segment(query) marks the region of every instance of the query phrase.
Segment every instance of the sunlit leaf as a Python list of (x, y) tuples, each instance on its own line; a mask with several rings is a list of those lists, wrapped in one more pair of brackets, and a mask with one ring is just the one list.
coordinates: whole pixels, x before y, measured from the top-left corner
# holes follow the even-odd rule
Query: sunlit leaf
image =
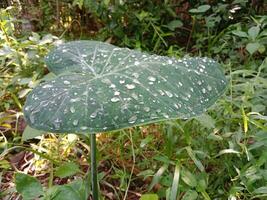
[(175, 168), (175, 172), (174, 174), (173, 181), (170, 194), (170, 200), (175, 200), (177, 199), (177, 195), (179, 183), (180, 175), (180, 164), (177, 164)]
[(54, 132), (90, 133), (110, 131), (164, 120), (180, 118), (189, 118), (200, 114), (213, 104), (224, 91), (227, 83), (218, 63), (208, 58), (186, 58), (179, 60), (172, 58), (148, 54), (125, 48), (119, 48), (109, 44), (95, 41), (78, 41), (67, 43), (58, 47), (48, 55), (46, 60), (49, 70), (59, 76), (54, 79), (41, 84), (32, 91), (28, 96), (24, 110), (25, 117), (30, 126), (39, 129)]
[(71, 176), (79, 172), (80, 171), (79, 167), (76, 163), (70, 162), (68, 162), (63, 164), (56, 170), (55, 175), (61, 178), (65, 178), (66, 177)]
[(140, 200), (158, 200), (159, 198), (157, 194), (145, 194), (141, 196)]

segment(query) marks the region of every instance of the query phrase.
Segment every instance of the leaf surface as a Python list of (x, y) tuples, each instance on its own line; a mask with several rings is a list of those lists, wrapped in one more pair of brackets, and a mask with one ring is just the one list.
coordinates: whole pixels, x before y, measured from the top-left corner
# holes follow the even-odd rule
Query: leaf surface
[(34, 177), (30, 176), (26, 174), (20, 173), (16, 173), (15, 176), (15, 180), (16, 188), (17, 192), (18, 192), (22, 195), (23, 199), (27, 200), (31, 200), (35, 199), (44, 193), (43, 192), (43, 191), (41, 183)]
[(25, 118), (31, 127), (52, 132), (92, 133), (110, 131), (144, 124), (171, 119), (193, 117), (202, 113), (216, 101), (226, 88), (227, 81), (217, 62), (207, 58), (186, 58), (179, 60), (172, 58), (154, 55), (124, 48), (119, 48), (109, 44), (95, 41), (77, 41), (64, 44), (53, 50), (47, 57), (46, 62), (50, 71), (57, 75), (55, 79), (42, 83), (29, 94), (24, 109)]

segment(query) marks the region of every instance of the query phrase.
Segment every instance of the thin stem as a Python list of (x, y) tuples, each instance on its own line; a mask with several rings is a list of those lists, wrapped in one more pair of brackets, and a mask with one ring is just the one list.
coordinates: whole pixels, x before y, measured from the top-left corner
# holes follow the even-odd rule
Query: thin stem
[(91, 178), (92, 192), (93, 200), (98, 200), (98, 190), (97, 173), (96, 156), (96, 134), (90, 134), (91, 152), (90, 150), (91, 156)]
[(133, 164), (132, 166), (130, 175), (127, 187), (125, 193), (123, 200), (126, 200), (130, 185), (131, 181), (135, 166), (136, 159), (134, 147), (132, 133), (130, 130), (130, 137), (127, 135), (129, 138), (131, 142), (131, 148), (132, 152)]

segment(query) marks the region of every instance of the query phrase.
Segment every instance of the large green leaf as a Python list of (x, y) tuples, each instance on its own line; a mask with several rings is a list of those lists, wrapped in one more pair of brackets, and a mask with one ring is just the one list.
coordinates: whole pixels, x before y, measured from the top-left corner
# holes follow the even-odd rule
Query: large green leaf
[(124, 48), (119, 48), (109, 44), (95, 41), (77, 41), (64, 44), (53, 50), (47, 57), (46, 61), (50, 71), (56, 74), (58, 78), (42, 83), (28, 95), (24, 111), (25, 117), (30, 126), (38, 129), (55, 132), (93, 133), (109, 131), (169, 119), (193, 117), (202, 113), (215, 102), (225, 89), (227, 81), (217, 62), (207, 58), (186, 58), (179, 60), (172, 58), (154, 55)]

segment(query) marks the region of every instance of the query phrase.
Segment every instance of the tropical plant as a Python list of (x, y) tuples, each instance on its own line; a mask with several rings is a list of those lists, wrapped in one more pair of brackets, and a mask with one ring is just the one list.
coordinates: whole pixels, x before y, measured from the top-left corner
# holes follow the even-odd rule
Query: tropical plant
[(109, 44), (95, 41), (74, 41), (59, 46), (46, 57), (46, 62), (50, 71), (58, 76), (54, 79), (40, 84), (28, 95), (24, 109), (24, 114), (27, 122), (32, 128), (58, 133), (73, 133), (90, 135), (91, 145), (91, 171), (93, 199), (98, 199), (96, 168), (96, 133), (112, 131), (150, 123), (179, 118), (190, 118), (201, 114), (214, 103), (225, 90), (227, 83), (218, 63), (208, 58), (186, 58), (179, 60), (172, 58), (154, 55), (124, 48), (119, 48)]

